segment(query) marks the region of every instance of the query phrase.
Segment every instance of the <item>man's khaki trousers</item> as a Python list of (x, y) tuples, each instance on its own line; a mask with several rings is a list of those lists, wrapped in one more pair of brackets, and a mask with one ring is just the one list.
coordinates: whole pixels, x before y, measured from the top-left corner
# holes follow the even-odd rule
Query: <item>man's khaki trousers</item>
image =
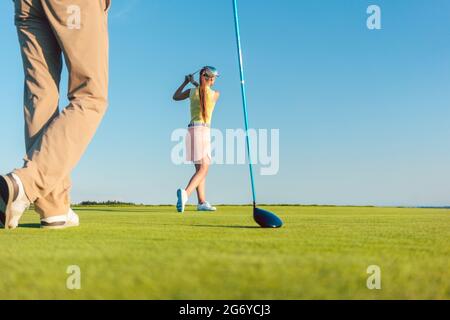
[[(25, 75), (24, 104), (26, 151), (24, 167), (14, 171), (23, 182), (26, 194), (42, 218), (67, 214), (70, 204), (71, 172), (77, 164), (95, 133), (107, 108), (108, 82), (108, 45), (107, 12), (111, 0), (15, 0), (15, 19), (23, 61)], [(60, 112), (58, 107), (59, 101), (59, 86), (62, 67), (62, 57), (67, 65), (69, 76), (68, 95), (69, 105)]]

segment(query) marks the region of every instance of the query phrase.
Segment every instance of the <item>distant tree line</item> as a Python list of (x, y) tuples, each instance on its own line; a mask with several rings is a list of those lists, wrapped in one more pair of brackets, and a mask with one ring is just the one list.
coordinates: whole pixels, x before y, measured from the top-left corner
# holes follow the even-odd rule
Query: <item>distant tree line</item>
[(78, 205), (85, 206), (93, 206), (97, 205), (108, 206), (122, 206), (126, 205), (128, 206), (132, 206), (139, 205), (131, 202), (126, 202), (107, 200), (109, 201), (100, 201), (102, 202), (96, 201), (83, 201), (78, 204)]

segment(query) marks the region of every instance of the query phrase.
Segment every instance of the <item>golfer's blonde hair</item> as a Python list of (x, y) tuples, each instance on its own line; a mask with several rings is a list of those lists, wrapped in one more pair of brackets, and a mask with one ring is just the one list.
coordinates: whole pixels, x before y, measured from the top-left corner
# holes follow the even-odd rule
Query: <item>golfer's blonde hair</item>
[(204, 122), (206, 122), (208, 118), (207, 117), (206, 96), (206, 85), (204, 79), (205, 73), (207, 68), (205, 66), (200, 72), (200, 76), (199, 95), (200, 104), (201, 114)]

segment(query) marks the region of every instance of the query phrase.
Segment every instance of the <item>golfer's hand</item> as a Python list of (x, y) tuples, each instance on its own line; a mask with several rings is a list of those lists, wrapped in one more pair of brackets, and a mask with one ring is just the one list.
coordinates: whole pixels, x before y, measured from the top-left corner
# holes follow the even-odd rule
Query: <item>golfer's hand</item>
[(191, 75), (186, 75), (185, 77), (185, 81), (183, 81), (187, 84), (191, 82), (192, 82), (193, 78), (193, 76)]

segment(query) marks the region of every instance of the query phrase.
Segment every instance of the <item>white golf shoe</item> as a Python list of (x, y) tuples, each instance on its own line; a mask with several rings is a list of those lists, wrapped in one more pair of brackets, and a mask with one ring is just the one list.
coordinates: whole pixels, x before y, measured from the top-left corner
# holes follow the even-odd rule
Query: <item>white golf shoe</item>
[(12, 173), (10, 175), (16, 184), (18, 188), (18, 194), (16, 199), (11, 203), (10, 212), (10, 216), (6, 226), (7, 229), (16, 229), (23, 214), (30, 206), (30, 202), (26, 196), (22, 182), (16, 174)]
[(185, 210), (185, 206), (188, 200), (188, 196), (186, 190), (182, 189), (178, 189), (177, 192), (177, 206), (176, 204), (177, 210), (178, 212), (183, 213)]
[(197, 211), (215, 211), (218, 209), (215, 207), (211, 206), (211, 204), (207, 201), (203, 203), (198, 205), (197, 207)]
[(77, 214), (71, 209), (70, 208), (67, 214), (67, 215), (56, 216), (43, 219), (41, 219), (41, 228), (46, 229), (63, 229), (71, 227), (75, 227), (79, 226), (79, 218)]

